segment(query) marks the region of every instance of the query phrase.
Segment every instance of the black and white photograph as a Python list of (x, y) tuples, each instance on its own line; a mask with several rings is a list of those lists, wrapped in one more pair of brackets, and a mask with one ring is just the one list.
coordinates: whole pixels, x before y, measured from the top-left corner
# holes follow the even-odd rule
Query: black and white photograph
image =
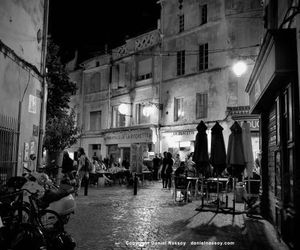
[(65, 0), (0, 0), (0, 250), (145, 250), (201, 249), (206, 250), (300, 250), (300, 239), (296, 229), (300, 222), (300, 0)]

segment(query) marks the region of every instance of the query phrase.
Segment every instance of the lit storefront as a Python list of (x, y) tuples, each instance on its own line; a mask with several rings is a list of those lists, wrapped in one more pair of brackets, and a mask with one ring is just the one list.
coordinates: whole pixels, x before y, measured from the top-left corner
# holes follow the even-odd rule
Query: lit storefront
[(148, 153), (154, 150), (155, 144), (155, 139), (156, 137), (153, 132), (154, 130), (150, 128), (144, 129), (135, 129), (120, 131), (106, 133), (104, 137), (104, 142), (107, 148), (107, 156), (115, 162), (121, 163), (124, 158), (130, 161), (130, 165), (133, 171), (134, 171), (138, 164), (142, 162), (144, 158), (148, 158)]

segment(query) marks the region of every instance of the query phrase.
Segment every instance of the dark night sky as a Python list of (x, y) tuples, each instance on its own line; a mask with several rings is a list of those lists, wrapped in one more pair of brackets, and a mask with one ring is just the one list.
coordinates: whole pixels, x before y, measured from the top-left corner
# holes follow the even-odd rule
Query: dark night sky
[(92, 52), (104, 50), (104, 45), (107, 44), (109, 49), (122, 45), (125, 41), (126, 35), (130, 38), (154, 29), (157, 27), (157, 22), (160, 12), (160, 7), (156, 0), (66, 0), (50, 0), (49, 21), (49, 33), (53, 39), (63, 49), (65, 59), (70, 59), (77, 47), (79, 51), (80, 60), (86, 59)]

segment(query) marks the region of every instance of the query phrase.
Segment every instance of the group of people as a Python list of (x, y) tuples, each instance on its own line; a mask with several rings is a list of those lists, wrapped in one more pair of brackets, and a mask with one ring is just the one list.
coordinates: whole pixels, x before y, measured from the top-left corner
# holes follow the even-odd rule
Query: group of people
[[(70, 184), (74, 184), (76, 186), (75, 193), (76, 196), (80, 190), (83, 181), (87, 181), (91, 184), (98, 185), (98, 178), (103, 177), (106, 184), (112, 184), (114, 181), (114, 176), (121, 175), (117, 173), (125, 172), (127, 165), (124, 166), (116, 163), (111, 162), (107, 159), (101, 160), (96, 156), (93, 156), (91, 162), (85, 153), (84, 149), (80, 147), (77, 152), (77, 160), (71, 159), (68, 152), (64, 151), (62, 167), (62, 173), (64, 174), (64, 178), (67, 179)], [(126, 174), (124, 178), (122, 175), (122, 180), (126, 178)]]
[(176, 177), (177, 176), (185, 174), (186, 176), (190, 176), (193, 177), (197, 175), (197, 171), (195, 167), (195, 163), (192, 160), (193, 153), (188, 154), (185, 160), (186, 161), (182, 161), (181, 162), (180, 157), (177, 153), (174, 159), (172, 155), (170, 152), (164, 152), (162, 158), (160, 154), (156, 154), (153, 160), (153, 179), (156, 180), (162, 179), (162, 184), (164, 189), (167, 188), (171, 189), (172, 181), (172, 173), (174, 173)]

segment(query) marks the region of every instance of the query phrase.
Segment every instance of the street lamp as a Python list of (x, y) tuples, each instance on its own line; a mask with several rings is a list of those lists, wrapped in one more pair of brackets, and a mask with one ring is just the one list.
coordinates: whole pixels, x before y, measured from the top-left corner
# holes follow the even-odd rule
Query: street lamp
[(233, 64), (235, 65), (232, 66), (232, 70), (237, 77), (239, 77), (243, 75), (247, 70), (247, 64), (243, 61), (239, 61)]
[(128, 105), (124, 103), (123, 103), (119, 105), (118, 110), (120, 114), (124, 115), (128, 115), (130, 113), (130, 109)]

